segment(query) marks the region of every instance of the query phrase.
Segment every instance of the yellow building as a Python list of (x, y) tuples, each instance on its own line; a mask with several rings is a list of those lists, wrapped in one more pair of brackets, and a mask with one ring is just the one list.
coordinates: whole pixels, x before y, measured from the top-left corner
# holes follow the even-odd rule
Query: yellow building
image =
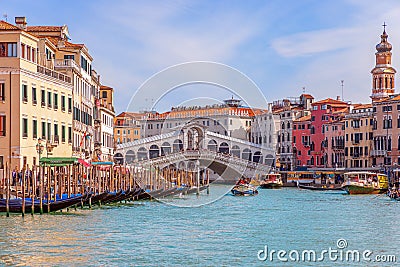
[(72, 153), (72, 98), (73, 82), (71, 78), (50, 68), (44, 64), (46, 55), (42, 52), (44, 47), (48, 48), (48, 53), (53, 53), (53, 47), (47, 45), (37, 37), (27, 31), (25, 18), (16, 18), (17, 27), (4, 21), (0, 21), (0, 165), (1, 169), (7, 161), (11, 166), (21, 169), (24, 164), (31, 166), (38, 163), (40, 150), (42, 157), (49, 155), (60, 157), (70, 157)]
[(372, 104), (360, 104), (351, 109), (351, 112), (345, 116), (345, 168), (365, 168), (372, 167), (371, 156), (370, 158), (373, 142), (373, 109)]

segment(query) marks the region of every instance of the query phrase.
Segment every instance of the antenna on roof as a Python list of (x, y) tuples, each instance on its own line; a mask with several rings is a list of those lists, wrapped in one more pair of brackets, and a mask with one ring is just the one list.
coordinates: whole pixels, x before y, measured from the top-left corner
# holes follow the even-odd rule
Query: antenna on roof
[(5, 12), (3, 15), (3, 17), (7, 23), (8, 17), (8, 16)]
[(344, 87), (344, 80), (341, 80), (342, 96), (342, 101), (344, 101), (343, 91)]
[(307, 88), (303, 86), (302, 88), (303, 92), (303, 95), (305, 93), (306, 89)]

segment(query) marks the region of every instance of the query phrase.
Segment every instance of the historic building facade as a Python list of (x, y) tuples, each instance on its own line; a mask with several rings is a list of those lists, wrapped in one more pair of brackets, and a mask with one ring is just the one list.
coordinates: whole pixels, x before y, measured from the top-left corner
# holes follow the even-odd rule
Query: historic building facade
[(73, 94), (73, 81), (69, 76), (56, 71), (45, 64), (43, 59), (46, 55), (41, 53), (48, 44), (27, 30), (25, 17), (16, 18), (16, 26), (0, 20), (0, 145), (0, 168), (7, 162), (13, 167), (20, 169), (27, 165), (31, 166), (38, 164), (40, 157), (48, 156), (67, 157), (71, 156), (72, 150), (72, 109), (70, 104)]
[(114, 140), (114, 124), (115, 114), (113, 100), (114, 89), (110, 87), (106, 86), (101, 86), (99, 99), (96, 103), (96, 108), (98, 111), (98, 116), (95, 120), (95, 126), (99, 125), (100, 128), (98, 132), (94, 143), (95, 147), (96, 156), (97, 156), (96, 160), (101, 161), (112, 161), (113, 159), (115, 145)]
[(372, 104), (363, 104), (359, 105), (355, 105), (351, 112), (345, 116), (345, 168), (363, 168), (372, 167), (372, 163), (370, 155), (372, 153), (374, 120)]
[(146, 115), (143, 113), (123, 112), (115, 117), (114, 124), (114, 140), (115, 144), (120, 144), (135, 141), (141, 138), (141, 133), (140, 120)]

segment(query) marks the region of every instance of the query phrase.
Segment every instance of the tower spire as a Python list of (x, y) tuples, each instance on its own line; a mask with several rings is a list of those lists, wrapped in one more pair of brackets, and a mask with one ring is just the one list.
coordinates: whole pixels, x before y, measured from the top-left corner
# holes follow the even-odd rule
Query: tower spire
[(391, 51), (393, 46), (388, 42), (388, 35), (386, 32), (386, 27), (387, 25), (384, 21), (383, 25), (383, 32), (381, 36), (381, 41), (376, 46), (377, 53), (375, 53), (376, 59), (376, 63), (375, 68), (371, 71), (372, 77), (372, 93), (371, 97), (373, 101), (381, 99), (389, 96), (395, 94), (395, 89), (394, 85), (395, 77), (396, 70), (392, 67), (391, 63), (392, 55)]

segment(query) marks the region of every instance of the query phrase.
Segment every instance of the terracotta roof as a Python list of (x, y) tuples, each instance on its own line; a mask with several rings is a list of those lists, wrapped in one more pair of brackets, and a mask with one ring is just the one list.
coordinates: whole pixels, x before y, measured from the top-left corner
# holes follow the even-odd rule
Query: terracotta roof
[(362, 109), (371, 108), (372, 108), (372, 104), (355, 104), (354, 106), (354, 110)]
[(21, 30), (20, 28), (5, 21), (1, 20), (0, 23), (0, 30)]
[(30, 32), (58, 32), (62, 30), (63, 26), (27, 26), (27, 31)]
[(322, 100), (312, 103), (312, 105), (323, 104), (330, 104), (339, 105), (343, 105), (347, 106), (348, 104), (342, 101), (333, 99), (332, 98), (328, 98), (323, 100)]
[(302, 94), (301, 96), (305, 98), (311, 99), (315, 99), (314, 98), (312, 95), (308, 94)]
[(301, 117), (298, 119), (294, 120), (294, 122), (298, 122), (311, 121), (311, 115), (308, 115)]
[[(84, 47), (84, 44), (75, 44), (68, 41), (63, 41), (64, 43), (64, 47), (71, 48), (80, 48)], [(48, 39), (53, 45), (55, 45), (57, 47), (59, 43), (60, 40), (61, 42), (61, 38), (55, 37), (51, 37), (49, 36), (44, 38)]]
[(141, 119), (145, 114), (144, 113), (128, 112), (123, 112), (116, 116), (116, 119), (121, 118), (128, 117), (132, 117), (137, 119)]
[(349, 111), (350, 110), (346, 107), (347, 108), (343, 108), (339, 110), (337, 110), (331, 113), (333, 114), (337, 114), (348, 113)]

